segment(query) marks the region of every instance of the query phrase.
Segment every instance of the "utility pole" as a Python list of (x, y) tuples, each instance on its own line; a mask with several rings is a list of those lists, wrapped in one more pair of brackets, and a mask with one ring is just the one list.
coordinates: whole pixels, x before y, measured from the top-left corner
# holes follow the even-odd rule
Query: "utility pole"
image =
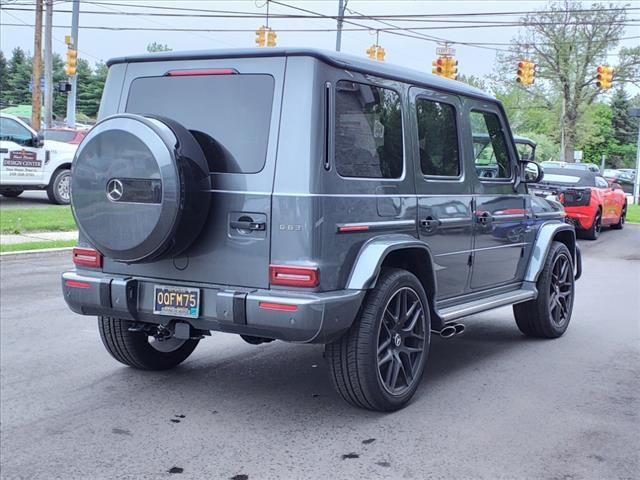
[[(77, 74), (70, 76), (71, 90), (68, 94), (67, 101), (67, 126), (75, 129), (76, 119), (76, 107), (77, 85)], [(80, 0), (73, 0), (72, 11), (72, 22), (71, 43), (76, 52), (78, 48), (78, 32)]]
[(32, 89), (32, 103), (31, 126), (36, 130), (40, 130), (41, 104), (41, 75), (42, 67), (41, 63), (42, 59), (42, 27), (43, 5), (43, 0), (36, 0), (35, 7), (35, 21), (34, 44), (33, 72)]
[(54, 0), (45, 0), (45, 10), (46, 14), (44, 52), (44, 75), (45, 79), (44, 94), (45, 94), (44, 101), (45, 114), (44, 117), (45, 128), (51, 128), (53, 117), (52, 107), (53, 109), (53, 91), (52, 42), (53, 1)]
[(339, 0), (338, 11), (337, 29), (336, 38), (336, 51), (340, 52), (341, 48), (341, 42), (343, 23), (343, 19), (346, 6), (347, 0)]

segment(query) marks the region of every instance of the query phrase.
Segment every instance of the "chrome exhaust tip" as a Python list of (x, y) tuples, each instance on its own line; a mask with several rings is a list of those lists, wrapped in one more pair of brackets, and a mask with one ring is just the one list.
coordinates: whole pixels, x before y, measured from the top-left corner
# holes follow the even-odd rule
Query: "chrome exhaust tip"
[(455, 326), (451, 325), (446, 325), (437, 333), (443, 338), (450, 338), (456, 335), (456, 331)]
[(453, 325), (455, 329), (455, 335), (459, 335), (463, 333), (465, 330), (465, 326), (462, 324), (456, 324), (454, 325)]

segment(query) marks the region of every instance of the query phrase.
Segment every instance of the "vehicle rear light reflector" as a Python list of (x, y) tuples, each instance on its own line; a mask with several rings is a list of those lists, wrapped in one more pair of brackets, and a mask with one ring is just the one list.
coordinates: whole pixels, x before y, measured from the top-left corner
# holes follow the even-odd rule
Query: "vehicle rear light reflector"
[(564, 204), (565, 202), (565, 197), (564, 193), (561, 193), (558, 195), (558, 199), (561, 204)]
[(370, 226), (366, 225), (350, 225), (348, 226), (342, 226), (338, 227), (338, 231), (341, 233), (353, 232), (362, 231), (368, 231)]
[(295, 267), (275, 265), (270, 265), (270, 283), (273, 285), (278, 285), (298, 287), (314, 287), (318, 285), (319, 281), (319, 272), (317, 268), (313, 267)]
[(73, 262), (75, 265), (91, 267), (96, 268), (102, 268), (102, 256), (96, 249), (86, 248), (77, 247), (73, 249)]
[(239, 73), (234, 69), (189, 69), (187, 70), (173, 70), (166, 73), (167, 76), (191, 76), (214, 75), (231, 75)]
[(90, 284), (86, 282), (77, 281), (73, 280), (66, 280), (65, 283), (66, 286), (74, 288), (86, 289), (91, 288)]
[(269, 302), (259, 302), (259, 307), (263, 309), (271, 310), (286, 311), (298, 311), (298, 305), (285, 304)]

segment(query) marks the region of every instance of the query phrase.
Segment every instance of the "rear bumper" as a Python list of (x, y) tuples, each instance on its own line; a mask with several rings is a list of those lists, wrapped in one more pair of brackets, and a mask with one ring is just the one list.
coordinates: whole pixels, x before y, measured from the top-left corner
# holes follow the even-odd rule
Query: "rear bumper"
[[(62, 289), (65, 300), (73, 312), (85, 315), (104, 315), (144, 322), (166, 325), (174, 321), (185, 322), (197, 329), (218, 331), (271, 338), (294, 342), (313, 343), (328, 343), (340, 337), (351, 325), (360, 307), (365, 291), (361, 290), (345, 290), (321, 293), (254, 289), (235, 289), (231, 287), (189, 284), (190, 287), (199, 287), (201, 291), (200, 315), (197, 319), (175, 318), (153, 314), (153, 293), (155, 284), (181, 285), (181, 282), (164, 282), (160, 280), (123, 277), (99, 273), (73, 271), (62, 273)], [(276, 310), (263, 307), (270, 303), (289, 305), (296, 310)]]
[(567, 222), (573, 224), (576, 228), (585, 229), (585, 230), (591, 228), (592, 225), (595, 218), (595, 211), (593, 211), (588, 207), (565, 207), (565, 210), (567, 218)]

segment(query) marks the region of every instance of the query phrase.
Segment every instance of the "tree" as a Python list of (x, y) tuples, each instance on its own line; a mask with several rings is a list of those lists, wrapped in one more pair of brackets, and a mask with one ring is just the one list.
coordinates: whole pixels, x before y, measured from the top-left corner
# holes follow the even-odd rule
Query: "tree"
[(147, 51), (150, 53), (161, 52), (172, 51), (172, 48), (168, 47), (168, 45), (166, 44), (162, 44), (155, 42), (153, 42), (147, 45)]
[[(560, 106), (560, 142), (563, 146), (561, 153), (564, 160), (572, 162), (578, 131), (578, 125), (587, 108), (603, 92), (596, 87), (596, 68), (609, 51), (615, 48), (623, 35), (627, 14), (625, 6), (594, 4), (587, 8), (580, 2), (565, 0), (551, 2), (546, 9), (523, 17), (523, 32), (515, 39), (510, 51), (498, 55), (498, 67), (496, 81), (501, 84), (512, 83), (518, 61), (527, 56), (537, 64), (536, 85), (531, 87), (517, 86), (531, 98), (535, 98), (550, 109), (554, 109), (558, 98)], [(637, 82), (640, 69), (640, 46), (628, 49), (621, 49), (614, 79), (615, 83)]]
[(487, 85), (485, 81), (481, 78), (471, 75), (459, 74), (457, 80), (484, 91), (487, 91)]
[(8, 75), (8, 67), (6, 58), (0, 49), (0, 107), (5, 105), (5, 98), (4, 98), (6, 86)]
[(628, 96), (624, 89), (620, 87), (615, 90), (611, 102), (613, 135), (619, 144), (635, 144), (638, 126), (637, 120), (630, 116), (628, 111), (631, 106)]
[(7, 78), (3, 85), (2, 96), (3, 103), (10, 105), (31, 104), (31, 94), (29, 90), (29, 86), (32, 74), (32, 64), (31, 60), (19, 46), (13, 50), (7, 66)]

